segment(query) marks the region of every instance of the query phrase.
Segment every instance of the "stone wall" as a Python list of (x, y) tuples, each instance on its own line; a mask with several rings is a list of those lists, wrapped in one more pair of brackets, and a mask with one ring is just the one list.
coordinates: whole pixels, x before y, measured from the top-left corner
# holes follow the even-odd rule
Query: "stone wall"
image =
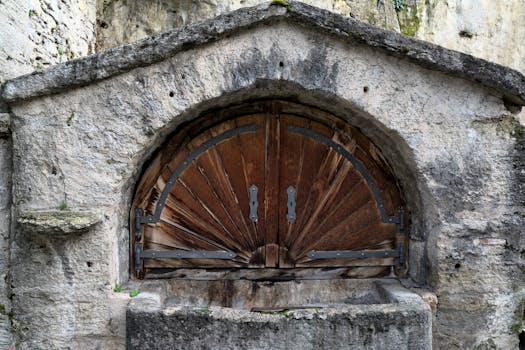
[[(502, 1), (484, 0), (480, 1), (468, 0), (397, 0), (357, 0), (353, 1), (337, 0), (304, 0), (305, 3), (343, 15), (352, 17), (379, 27), (399, 32), (407, 35), (495, 62), (525, 72), (525, 46), (518, 44), (525, 40), (525, 8), (521, 0)], [(185, 0), (181, 1), (163, 0), (153, 2), (134, 0), (100, 0), (97, 2), (98, 48), (102, 50), (141, 39), (148, 36), (200, 20), (213, 17), (240, 8), (270, 2), (267, 0), (221, 0), (201, 1)], [(525, 111), (515, 117), (525, 126)]]
[(11, 152), (11, 139), (9, 136), (9, 128), (10, 118), (6, 110), (0, 110), (0, 208), (0, 348), (7, 348), (12, 344), (11, 329), (11, 313), (10, 292), (8, 287), (9, 275), (9, 245), (10, 241), (11, 207), (11, 173), (12, 169)]
[[(99, 47), (103, 50), (119, 45), (135, 41), (154, 34), (204, 19), (209, 18), (244, 7), (248, 7), (271, 2), (267, 0), (222, 0), (202, 1), (184, 0), (180, 1), (164, 0), (149, 2), (133, 0), (99, 0), (97, 11), (99, 29), (98, 40)], [(355, 1), (333, 0), (306, 0), (302, 2), (337, 13), (361, 19), (378, 26), (392, 30), (400, 31), (392, 1), (383, 1), (381, 6), (377, 7), (375, 1), (363, 0)]]
[[(74, 0), (70, 1), (58, 0), (41, 1), (33, 0), (24, 1), (14, 0), (0, 1), (0, 85), (5, 80), (75, 58), (93, 53), (95, 49), (96, 0)], [(9, 286), (9, 247), (11, 216), (11, 139), (9, 130), (10, 118), (7, 107), (0, 101), (0, 180), (0, 249), (0, 348), (7, 349), (12, 342), (11, 329), (17, 334), (21, 331), (15, 324), (11, 324), (12, 314), (10, 303), (11, 292)]]

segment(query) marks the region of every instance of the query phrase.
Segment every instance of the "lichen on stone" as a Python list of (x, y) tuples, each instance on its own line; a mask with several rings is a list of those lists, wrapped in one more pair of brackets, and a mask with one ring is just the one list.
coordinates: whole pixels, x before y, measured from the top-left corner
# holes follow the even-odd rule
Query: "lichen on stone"
[(417, 12), (422, 9), (419, 8), (417, 2), (412, 1), (409, 3), (403, 3), (403, 6), (396, 10), (397, 15), (400, 29), (401, 32), (406, 35), (412, 37), (416, 36), (420, 26), (421, 22), (420, 14)]
[(291, 11), (291, 7), (289, 3), (284, 0), (271, 0), (273, 1), (269, 4), (271, 5), (280, 6), (285, 8), (286, 10), (286, 12)]

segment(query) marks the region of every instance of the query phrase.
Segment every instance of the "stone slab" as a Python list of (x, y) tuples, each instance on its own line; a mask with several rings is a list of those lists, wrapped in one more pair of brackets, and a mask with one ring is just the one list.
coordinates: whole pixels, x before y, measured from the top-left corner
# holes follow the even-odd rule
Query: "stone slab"
[(101, 219), (97, 213), (86, 211), (56, 210), (39, 211), (35, 210), (30, 210), (20, 213), (17, 222), (25, 231), (33, 233), (46, 234), (61, 235), (76, 234), (86, 232), (93, 226), (99, 223)]

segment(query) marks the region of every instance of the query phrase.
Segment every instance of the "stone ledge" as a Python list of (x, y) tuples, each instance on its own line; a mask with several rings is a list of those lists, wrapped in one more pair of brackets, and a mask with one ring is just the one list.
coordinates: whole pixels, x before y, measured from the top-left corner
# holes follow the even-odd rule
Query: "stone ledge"
[(61, 235), (72, 235), (84, 233), (94, 226), (101, 222), (101, 216), (94, 212), (88, 211), (54, 210), (29, 210), (20, 213), (17, 222), (25, 231), (38, 234)]
[(240, 9), (231, 13), (185, 26), (126, 45), (121, 46), (90, 56), (66, 62), (42, 71), (38, 71), (5, 82), (2, 95), (7, 102), (11, 102), (56, 93), (75, 86), (83, 86), (140, 67), (144, 67), (171, 57), (178, 53), (206, 43), (212, 42), (237, 32), (277, 21), (287, 21), (298, 26), (314, 29), (347, 42), (356, 42), (376, 48), (389, 55), (407, 59), (424, 67), (465, 79), (492, 89), (499, 93), (508, 104), (525, 105), (525, 76), (515, 70), (485, 60), (386, 30), (381, 29), (365, 23), (298, 2), (290, 1), (288, 6), (264, 4), (254, 7)]

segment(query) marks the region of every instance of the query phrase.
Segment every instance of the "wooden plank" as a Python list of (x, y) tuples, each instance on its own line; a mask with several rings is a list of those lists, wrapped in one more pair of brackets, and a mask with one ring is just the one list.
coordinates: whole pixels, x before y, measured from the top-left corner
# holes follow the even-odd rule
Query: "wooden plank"
[(237, 280), (241, 279), (263, 281), (311, 280), (335, 279), (348, 278), (366, 278), (387, 276), (391, 273), (391, 268), (387, 266), (357, 266), (353, 267), (333, 268), (328, 267), (322, 268), (300, 268), (286, 269), (280, 268), (246, 269), (240, 268), (226, 269), (228, 268), (206, 269), (189, 268), (173, 269), (168, 268), (160, 269), (148, 269), (146, 272), (146, 278), (155, 279), (160, 278), (179, 279), (202, 280)]
[[(305, 163), (310, 161), (305, 153), (305, 149), (306, 138), (301, 135), (288, 132), (286, 128), (289, 124), (289, 119), (285, 116), (281, 116), (280, 131), (281, 138), (280, 159), (280, 167), (279, 172), (280, 180), (279, 203), (279, 212), (278, 216), (279, 220), (279, 267), (284, 268), (290, 268), (294, 267), (294, 262), (290, 259), (288, 254), (289, 248), (288, 241), (294, 230), (298, 219), (291, 221), (287, 220), (288, 209), (287, 205), (288, 197), (287, 189), (291, 186), (296, 190), (296, 203), (303, 203), (306, 197), (307, 192), (304, 187), (301, 187), (303, 178), (302, 175)], [(307, 126), (308, 120), (300, 119), (301, 126)], [(297, 215), (297, 209), (302, 207), (296, 205), (296, 217)]]
[[(328, 135), (329, 131), (326, 127), (312, 121), (302, 118), (287, 115), (282, 117), (283, 124), (281, 128), (286, 146), (290, 148), (282, 151), (283, 157), (282, 173), (281, 174), (283, 185), (281, 188), (282, 194), (280, 200), (280, 204), (283, 208), (280, 214), (281, 220), (285, 220), (286, 202), (286, 187), (295, 184), (296, 192), (296, 219), (293, 223), (289, 223), (281, 221), (281, 226), (284, 230), (280, 231), (280, 239), (281, 245), (284, 245), (283, 253), (292, 250), (293, 242), (295, 242), (304, 230), (303, 229), (311, 215), (319, 195), (319, 186), (316, 190), (316, 182), (323, 181), (319, 173), (327, 159), (331, 156), (329, 148), (324, 145), (312, 139), (296, 133), (292, 133), (287, 130), (288, 125), (295, 125), (315, 130), (317, 132)], [(284, 266), (293, 266), (293, 261), (291, 261), (289, 256), (283, 256), (283, 260)]]
[[(237, 135), (236, 140), (242, 163), (242, 171), (237, 174), (237, 180), (232, 180), (238, 194), (237, 198), (239, 199), (243, 211), (243, 215), (250, 229), (256, 249), (252, 260), (249, 267), (264, 267), (266, 252), (265, 248), (266, 240), (266, 214), (264, 203), (266, 188), (265, 176), (266, 162), (266, 114), (258, 114), (235, 119), (236, 125), (239, 126), (246, 124), (255, 124), (259, 126), (255, 133)], [(248, 189), (252, 185), (258, 186), (258, 220), (255, 222), (249, 218), (249, 193)]]
[(266, 256), (265, 267), (277, 267), (279, 251), (278, 247), (279, 213), (279, 185), (280, 151), (280, 137), (279, 118), (273, 113), (268, 113), (266, 120), (266, 157), (264, 204), (266, 231)]

